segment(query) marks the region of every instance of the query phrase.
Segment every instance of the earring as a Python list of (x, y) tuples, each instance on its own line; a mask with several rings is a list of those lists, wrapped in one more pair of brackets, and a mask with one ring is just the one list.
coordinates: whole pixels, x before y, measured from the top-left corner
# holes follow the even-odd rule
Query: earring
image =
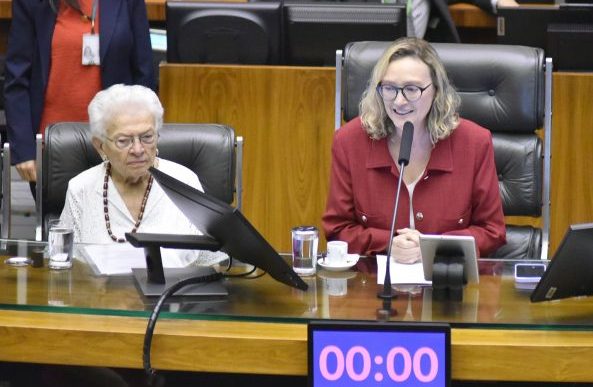
[(157, 147), (156, 151), (156, 155), (158, 158), (159, 154), (159, 150)]
[(104, 164), (108, 164), (109, 163), (109, 159), (105, 156), (107, 155), (101, 154), (100, 155), (100, 156)]

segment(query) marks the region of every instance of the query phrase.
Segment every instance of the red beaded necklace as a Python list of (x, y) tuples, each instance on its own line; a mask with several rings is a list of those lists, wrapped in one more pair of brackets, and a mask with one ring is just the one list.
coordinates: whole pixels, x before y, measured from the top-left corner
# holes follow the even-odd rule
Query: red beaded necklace
[[(120, 243), (124, 243), (127, 241), (123, 238), (118, 238), (114, 235), (112, 231), (109, 217), (108, 200), (108, 180), (111, 173), (111, 165), (109, 162), (106, 167), (105, 178), (104, 176), (103, 194), (104, 216), (107, 230), (110, 237), (113, 241)], [(137, 221), (134, 226), (131, 232), (133, 233), (136, 232), (139, 227), (142, 220), (146, 205), (153, 181), (153, 176), (150, 174), (148, 183), (145, 191)]]

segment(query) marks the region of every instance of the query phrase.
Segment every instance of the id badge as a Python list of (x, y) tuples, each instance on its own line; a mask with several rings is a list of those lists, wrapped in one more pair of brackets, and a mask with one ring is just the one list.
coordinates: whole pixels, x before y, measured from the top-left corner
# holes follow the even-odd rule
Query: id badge
[(99, 35), (87, 33), (88, 34), (83, 34), (82, 51), (82, 65), (100, 65), (99, 42)]

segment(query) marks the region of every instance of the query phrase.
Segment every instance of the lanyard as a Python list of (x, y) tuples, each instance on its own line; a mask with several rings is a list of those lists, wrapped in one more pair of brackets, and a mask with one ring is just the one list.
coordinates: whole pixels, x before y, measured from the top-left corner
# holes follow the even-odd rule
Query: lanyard
[(91, 17), (90, 22), (91, 20), (91, 34), (94, 35), (95, 33), (95, 28), (94, 30), (95, 25), (95, 21), (97, 9), (97, 6), (98, 0), (93, 0), (92, 6)]
[(91, 34), (94, 35), (95, 33), (95, 28), (94, 30), (97, 8), (98, 0), (93, 0), (92, 6), (91, 15), (90, 17), (83, 12), (80, 8), (78, 10), (82, 16), (83, 20), (87, 20), (91, 22)]

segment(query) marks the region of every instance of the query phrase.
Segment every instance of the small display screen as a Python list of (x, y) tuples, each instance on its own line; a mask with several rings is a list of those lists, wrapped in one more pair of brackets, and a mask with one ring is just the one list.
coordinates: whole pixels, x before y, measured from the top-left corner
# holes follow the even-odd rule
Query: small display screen
[(450, 385), (450, 327), (445, 324), (410, 324), (392, 323), (314, 322), (309, 325), (309, 387), (383, 386), (396, 384), (402, 386), (446, 387)]
[(516, 277), (537, 278), (541, 277), (544, 273), (547, 267), (543, 264), (517, 264), (515, 268)]

